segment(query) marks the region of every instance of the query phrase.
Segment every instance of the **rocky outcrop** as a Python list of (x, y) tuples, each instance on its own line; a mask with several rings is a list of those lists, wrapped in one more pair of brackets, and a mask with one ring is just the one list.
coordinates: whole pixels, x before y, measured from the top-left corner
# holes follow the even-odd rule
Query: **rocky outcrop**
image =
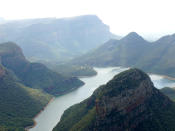
[[(153, 104), (149, 102), (154, 101), (158, 104), (156, 108), (165, 108), (171, 104), (171, 102), (167, 97), (163, 95), (155, 88), (154, 88), (153, 84), (148, 76), (141, 71), (136, 69), (132, 69), (128, 71), (127, 71), (125, 75), (123, 76), (121, 75), (117, 76), (103, 88), (109, 88), (109, 92), (108, 90), (104, 95), (97, 99), (96, 100), (96, 123), (94, 126), (96, 131), (97, 130), (118, 130), (116, 131), (130, 130), (136, 128), (139, 124), (153, 116), (153, 112), (148, 112), (149, 105)], [(114, 92), (118, 92), (119, 93), (111, 94)], [(160, 99), (162, 101), (156, 101), (156, 100)]]
[[(65, 112), (60, 122), (54, 130), (54, 131), (75, 130), (79, 129), (82, 131), (116, 131), (147, 131), (164, 130), (168, 128), (168, 130), (174, 130), (175, 126), (172, 126), (175, 120), (174, 120), (173, 116), (175, 116), (174, 107), (174, 103), (167, 97), (162, 94), (159, 90), (155, 88), (148, 75), (140, 70), (136, 69), (131, 69), (121, 73), (115, 77), (105, 85), (102, 86), (97, 89), (90, 98), (79, 104), (72, 107)], [(172, 117), (167, 117), (166, 113), (171, 113)], [(70, 124), (69, 123), (70, 120), (75, 121)], [(169, 123), (166, 122), (168, 119)]]

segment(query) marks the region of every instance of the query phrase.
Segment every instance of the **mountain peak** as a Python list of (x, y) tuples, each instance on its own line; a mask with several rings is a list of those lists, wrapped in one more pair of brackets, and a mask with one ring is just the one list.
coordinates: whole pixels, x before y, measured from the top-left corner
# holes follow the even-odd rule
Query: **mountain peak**
[[(151, 80), (147, 74), (140, 70), (135, 68), (132, 68), (119, 74), (115, 76), (112, 80), (108, 82), (102, 92), (103, 92), (102, 94), (106, 96), (109, 95), (111, 98), (111, 96), (115, 96), (119, 95), (122, 91), (133, 90), (137, 90), (138, 88), (142, 88), (142, 91), (148, 92), (144, 95), (151, 93), (154, 87), (153, 82), (152, 84)], [(142, 86), (143, 80), (145, 85), (146, 86)], [(142, 95), (143, 97), (143, 94)]]
[[(73, 106), (66, 111), (61, 119), (60, 123), (55, 127), (54, 131), (73, 130), (78, 130), (80, 126), (82, 130), (86, 130), (88, 131), (93, 130), (123, 131), (127, 130), (129, 131), (138, 130), (150, 131), (161, 130), (165, 130), (169, 128), (168, 130), (175, 130), (174, 121), (175, 112), (174, 110), (173, 103), (157, 89), (154, 86), (147, 74), (138, 69), (130, 69), (117, 75), (110, 81), (107, 84), (100, 87), (95, 91), (91, 97), (84, 101), (79, 104)], [(169, 118), (166, 113), (172, 112)], [(169, 125), (165, 125), (167, 120)], [(72, 123), (68, 124), (70, 121), (75, 121)], [(159, 123), (163, 123), (160, 128)], [(169, 126), (172, 124), (174, 126)]]
[(123, 38), (120, 40), (126, 40), (129, 41), (127, 40), (131, 41), (135, 40), (136, 41), (145, 41), (142, 37), (135, 32), (131, 32)]
[(1, 49), (0, 47), (0, 52), (3, 51), (3, 50), (7, 52), (8, 50), (8, 52), (13, 51), (21, 51), (22, 52), (21, 48), (15, 43), (13, 42), (3, 42), (5, 43), (1, 43), (0, 45)]
[(123, 72), (122, 72), (114, 77), (114, 79), (118, 79), (122, 77), (127, 77), (125, 76), (129, 77), (131, 76), (136, 80), (137, 80), (141, 78), (141, 76), (145, 78), (149, 78), (146, 73), (145, 73), (139, 69), (135, 68), (130, 68), (132, 69), (127, 70)]
[(134, 32), (130, 32), (129, 34), (128, 32), (128, 35), (139, 36), (138, 33)]
[(22, 50), (16, 43), (10, 42), (4, 42), (6, 43), (1, 43), (0, 46), (0, 53), (1, 57), (6, 56), (11, 56), (9, 55), (14, 56), (15, 56), (21, 59), (24, 59), (25, 61), (25, 58), (23, 54)]

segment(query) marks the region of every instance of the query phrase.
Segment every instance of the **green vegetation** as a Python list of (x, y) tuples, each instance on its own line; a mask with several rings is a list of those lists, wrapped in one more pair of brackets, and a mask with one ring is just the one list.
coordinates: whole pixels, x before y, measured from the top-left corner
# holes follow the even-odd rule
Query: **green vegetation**
[(116, 76), (110, 81), (107, 84), (100, 87), (94, 92), (92, 96), (82, 102), (78, 104), (74, 105), (65, 111), (60, 121), (54, 129), (53, 131), (83, 131), (100, 130), (104, 131), (106, 130), (110, 131), (117, 130), (143, 131), (171, 131), (175, 130), (175, 103), (172, 102), (157, 89), (153, 85), (148, 75), (140, 70), (136, 69), (131, 69), (126, 71), (125, 71)]
[(97, 74), (97, 73), (92, 67), (88, 66), (80, 66), (76, 65), (62, 64), (54, 64), (52, 65), (48, 65), (48, 67), (54, 71), (55, 71), (66, 76), (77, 76), (75, 77), (84, 76), (93, 76)]
[(63, 76), (47, 68), (45, 65), (37, 63), (31, 63), (25, 59), (21, 49), (16, 44), (11, 42), (6, 43), (0, 44), (0, 102), (0, 130), (9, 131), (24, 131), (24, 127), (30, 126), (34, 124), (33, 120), (34, 116), (42, 110), (51, 99), (52, 96), (48, 94), (56, 95), (61, 95), (77, 88), (84, 83), (75, 77)]
[(83, 82), (78, 79), (79, 78), (73, 77), (63, 76), (49, 69), (44, 65), (39, 63), (31, 63), (25, 59), (21, 49), (15, 43), (9, 42), (8, 43), (0, 44), (0, 56), (2, 65), (6, 67), (8, 69), (12, 70), (15, 74), (20, 80), (23, 84), (32, 88), (35, 88), (44, 90), (44, 91), (53, 95), (60, 95), (77, 88), (84, 84), (83, 83)]
[(74, 131), (78, 131), (79, 130), (83, 131), (84, 130), (88, 130), (88, 127), (94, 124), (95, 120), (96, 110), (95, 112), (95, 107), (91, 109), (90, 109), (84, 117), (77, 123), (73, 126), (71, 130)]
[(120, 40), (111, 40), (107, 42), (106, 43), (95, 50), (88, 53), (78, 58), (75, 59), (70, 63), (75, 64), (83, 65), (98, 66), (117, 66), (132, 67), (136, 67), (148, 72), (166, 75), (173, 77), (175, 77), (175, 61), (174, 57), (175, 47), (175, 35), (165, 36), (154, 42), (149, 42), (145, 40), (140, 36), (134, 32), (132, 32)]
[(50, 101), (52, 97), (50, 95), (46, 94), (39, 90), (29, 88), (19, 83), (13, 73), (9, 71), (4, 68), (5, 67), (0, 66), (0, 130), (5, 131), (24, 131), (25, 127), (33, 125), (33, 117), (43, 109), (46, 104)]
[(86, 100), (84, 101), (79, 104), (77, 104), (71, 107), (66, 110), (61, 118), (60, 122), (58, 124), (54, 129), (53, 131), (69, 131), (67, 130), (73, 131), (77, 131), (75, 130), (79, 131), (79, 129), (80, 129), (84, 130), (83, 129), (87, 128), (88, 125), (93, 121), (95, 114), (94, 114), (95, 112), (94, 103), (90, 104), (92, 105), (89, 105), (88, 100)]

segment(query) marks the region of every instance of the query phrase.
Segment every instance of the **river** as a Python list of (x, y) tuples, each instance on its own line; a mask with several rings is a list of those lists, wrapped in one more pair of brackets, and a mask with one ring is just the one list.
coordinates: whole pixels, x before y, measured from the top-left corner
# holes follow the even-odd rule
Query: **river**
[[(67, 94), (53, 99), (53, 101), (51, 101), (45, 109), (44, 111), (43, 111), (34, 119), (36, 123), (37, 123), (35, 127), (32, 128), (28, 131), (52, 131), (52, 130), (54, 127), (59, 121), (64, 111), (65, 110), (72, 105), (78, 103), (92, 95), (93, 91), (98, 87), (103, 84), (104, 84), (114, 77), (114, 75), (115, 75), (127, 69), (128, 68), (114, 67), (110, 67), (106, 68), (93, 68), (97, 71), (97, 75), (92, 77), (84, 77), (80, 78), (85, 84), (85, 85), (72, 92)], [(150, 76), (155, 86), (156, 87), (160, 89), (166, 86), (169, 87), (175, 87), (175, 81), (169, 80), (158, 75), (152, 74)]]

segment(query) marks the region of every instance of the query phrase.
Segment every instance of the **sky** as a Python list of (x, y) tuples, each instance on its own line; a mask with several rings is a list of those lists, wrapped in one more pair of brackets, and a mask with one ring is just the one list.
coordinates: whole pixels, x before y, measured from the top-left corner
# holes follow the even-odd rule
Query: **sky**
[(175, 33), (175, 0), (0, 0), (0, 16), (8, 20), (21, 19), (37, 18), (54, 17), (60, 18), (65, 17), (70, 17), (82, 15), (93, 14), (97, 15), (104, 23), (110, 26), (110, 31), (118, 35), (124, 36), (130, 32), (134, 31), (138, 33), (147, 38), (155, 38), (159, 37), (163, 35), (171, 34)]

